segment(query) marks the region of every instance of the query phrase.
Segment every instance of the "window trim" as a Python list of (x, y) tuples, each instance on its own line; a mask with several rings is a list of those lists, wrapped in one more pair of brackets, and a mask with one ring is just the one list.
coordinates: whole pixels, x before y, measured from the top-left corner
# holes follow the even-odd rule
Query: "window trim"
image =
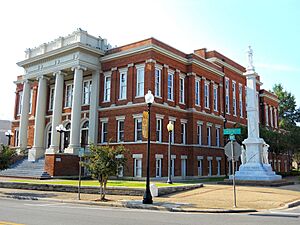
[[(185, 90), (185, 77), (181, 76), (179, 78), (179, 103), (181, 104), (185, 104), (185, 92), (184, 94)], [(182, 85), (181, 87), (181, 83), (182, 81)], [(181, 89), (182, 87), (182, 91)]]
[[(111, 74), (110, 72), (106, 74), (104, 74), (104, 91), (103, 102), (110, 102), (111, 100)], [(110, 80), (110, 84), (108, 89), (107, 83), (107, 80), (109, 78)]]
[[(161, 143), (162, 141), (162, 119), (160, 118), (156, 118), (156, 142), (157, 142)], [(159, 139), (158, 137), (159, 140), (157, 140), (157, 132), (159, 132), (159, 137), (158, 135)], [(158, 128), (158, 121), (160, 121), (160, 125), (158, 130)]]
[(108, 122), (106, 119), (105, 121), (101, 121), (101, 143), (105, 143), (109, 142), (107, 141), (108, 140), (104, 141), (104, 124), (106, 124), (107, 128), (106, 134), (108, 135)]
[[(135, 129), (134, 127), (135, 137), (134, 138), (135, 142), (142, 142), (143, 138), (142, 136), (141, 139), (142, 140), (137, 140), (137, 133), (138, 135), (137, 124), (138, 122), (142, 123), (142, 117), (136, 117), (134, 123), (135, 121)], [(142, 127), (141, 130), (140, 132), (142, 132)]]
[(214, 85), (213, 88), (213, 110), (216, 112), (218, 112), (218, 85)]
[[(53, 111), (54, 106), (54, 102), (55, 89), (52, 85), (52, 87), (50, 87), (49, 98), (48, 110), (51, 111)], [(52, 92), (53, 90), (53, 94), (52, 96)], [(51, 104), (52, 102), (52, 106), (51, 108)], [(53, 101), (51, 101), (52, 99)]]
[[(127, 98), (127, 70), (128, 72), (127, 68), (125, 69), (120, 69), (119, 72), (119, 100), (126, 100)], [(122, 87), (126, 87), (125, 88), (125, 92), (123, 97), (122, 95)], [(124, 83), (122, 81), (122, 76), (123, 74), (125, 79)], [(126, 84), (123, 86), (121, 85), (124, 84)]]
[[(162, 67), (160, 67), (157, 65), (155, 65), (155, 97), (159, 97), (159, 98), (163, 97), (161, 95), (161, 84), (162, 82), (161, 83), (162, 74), (161, 76), (162, 72)], [(156, 73), (158, 70), (158, 77), (159, 81), (157, 82), (157, 73)], [(157, 90), (157, 85), (158, 83), (158, 88)]]
[[(117, 122), (117, 142), (121, 143), (125, 142), (125, 119), (118, 119)], [(120, 122), (123, 122), (124, 124), (123, 128), (124, 126), (123, 133), (123, 140), (120, 140), (120, 135), (121, 137), (120, 132)]]
[[(168, 74), (167, 85), (167, 100), (170, 101), (174, 101), (174, 72), (170, 70), (168, 70)], [(173, 78), (171, 80), (171, 86), (169, 86), (169, 77)], [(170, 97), (172, 98), (169, 98), (169, 88), (171, 88), (171, 95)]]
[[(82, 104), (83, 106), (90, 105), (91, 93), (92, 84), (92, 80), (90, 79), (86, 80), (84, 80), (82, 86), (83, 90), (82, 91)], [(87, 91), (88, 95), (88, 103), (86, 103), (84, 102), (85, 98), (85, 83), (88, 83), (88, 93)]]
[[(136, 98), (143, 97), (144, 97), (145, 89), (144, 91), (145, 87), (145, 66), (144, 64), (142, 65), (136, 65)], [(143, 71), (142, 80), (142, 82), (139, 81), (139, 71)], [(142, 86), (139, 94), (139, 84), (142, 84)]]
[(204, 86), (204, 106), (206, 109), (210, 109), (210, 85), (209, 81), (205, 81)]
[[(201, 84), (201, 79), (196, 79), (195, 82), (195, 104), (196, 106), (200, 106), (201, 104), (201, 100), (200, 102), (201, 96), (201, 90), (200, 86)], [(198, 96), (197, 94), (198, 91)], [(197, 102), (198, 99), (198, 104)], [(198, 83), (198, 87), (197, 85)]]
[[(73, 90), (74, 88), (73, 83), (68, 83), (70, 84), (66, 84), (65, 87), (65, 101), (64, 108), (72, 108), (73, 94)], [(70, 92), (71, 97), (69, 97), (68, 87), (71, 87), (71, 92), (70, 90), (71, 94)], [(70, 99), (70, 103), (69, 101)]]

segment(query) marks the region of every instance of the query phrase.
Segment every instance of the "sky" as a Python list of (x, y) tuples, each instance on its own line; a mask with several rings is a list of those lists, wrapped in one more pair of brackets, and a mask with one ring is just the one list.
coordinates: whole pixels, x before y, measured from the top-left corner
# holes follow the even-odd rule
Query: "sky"
[(169, 0), (87, 0), (83, 1), (73, 0), (46, 0), (42, 1), (34, 0), (11, 0), (7, 1), (0, 1), (0, 23), (1, 27), (0, 40), (0, 61), (1, 65), (0, 94), (0, 119), (13, 119), (13, 115), (15, 96), (15, 81), (17, 76), (25, 73), (16, 63), (25, 59), (25, 49), (36, 47), (43, 43), (52, 41), (60, 36), (65, 36), (80, 28), (95, 36), (100, 36), (107, 39), (110, 44), (119, 46), (148, 38), (153, 37), (186, 53), (192, 53), (195, 49), (204, 48), (218, 51), (242, 65), (246, 66), (246, 48), (251, 45), (254, 53), (253, 60), (256, 71), (261, 77), (263, 84), (262, 88), (269, 90), (277, 83), (282, 83), (285, 89), (295, 96), (298, 108), (300, 104), (300, 43), (300, 1), (296, 0)]

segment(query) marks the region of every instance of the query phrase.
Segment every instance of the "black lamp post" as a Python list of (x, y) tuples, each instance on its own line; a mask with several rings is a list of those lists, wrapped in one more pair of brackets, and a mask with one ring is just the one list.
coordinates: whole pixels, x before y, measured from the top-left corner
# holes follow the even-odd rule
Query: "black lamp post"
[(150, 131), (150, 108), (152, 104), (154, 101), (154, 97), (150, 90), (148, 90), (148, 92), (145, 96), (145, 102), (147, 103), (148, 107), (148, 131), (147, 150), (147, 172), (146, 185), (146, 189), (143, 198), (143, 204), (151, 204), (153, 203), (152, 196), (150, 190), (150, 136), (151, 138)]
[(168, 178), (167, 183), (172, 184), (171, 173), (171, 133), (173, 132), (174, 126), (171, 122), (170, 120), (167, 126), (167, 129), (169, 134), (169, 138), (168, 153)]
[(64, 124), (59, 124), (61, 125), (56, 126), (56, 131), (60, 133), (59, 142), (59, 153), (62, 153), (61, 145), (61, 141), (62, 133), (66, 132), (66, 130), (64, 126), (62, 125)]
[(10, 146), (11, 142), (12, 133), (11, 130), (9, 130), (5, 132), (5, 134), (8, 138), (8, 146)]

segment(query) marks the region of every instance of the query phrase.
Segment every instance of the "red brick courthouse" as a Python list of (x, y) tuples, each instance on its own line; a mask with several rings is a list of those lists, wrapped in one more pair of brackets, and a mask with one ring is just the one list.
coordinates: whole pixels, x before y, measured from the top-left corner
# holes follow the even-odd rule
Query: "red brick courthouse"
[[(126, 177), (146, 177), (146, 140), (142, 138), (142, 114), (147, 108), (144, 97), (149, 89), (156, 99), (151, 108), (151, 177), (167, 177), (167, 159), (168, 137), (167, 125), (170, 121), (175, 125), (172, 137), (171, 161), (172, 175), (178, 177), (220, 176), (225, 174), (228, 163), (224, 153), (223, 129), (232, 127), (237, 123), (246, 125), (246, 79), (243, 75), (245, 68), (217, 51), (207, 51), (204, 47), (189, 54), (184, 53), (158, 40), (151, 38), (120, 47), (112, 48), (105, 39), (89, 35), (86, 31), (79, 29), (73, 33), (37, 47), (26, 50), (26, 59), (17, 64), (25, 69), (25, 75), (17, 77), (16, 86), (15, 112), (12, 130), (14, 134), (13, 145), (22, 150), (28, 150), (28, 158), (31, 162), (45, 156), (45, 170), (52, 176), (75, 175), (78, 170), (78, 153), (80, 148), (90, 143), (105, 144), (109, 142), (113, 145), (122, 143), (130, 152), (127, 165), (119, 175)], [(274, 129), (278, 128), (278, 101), (277, 96), (259, 88), (261, 84), (258, 80), (257, 93), (260, 107), (260, 123)], [(67, 130), (61, 137), (62, 154), (59, 149), (60, 136), (55, 127), (62, 123)], [(286, 161), (282, 160), (276, 167), (282, 171), (287, 170)]]

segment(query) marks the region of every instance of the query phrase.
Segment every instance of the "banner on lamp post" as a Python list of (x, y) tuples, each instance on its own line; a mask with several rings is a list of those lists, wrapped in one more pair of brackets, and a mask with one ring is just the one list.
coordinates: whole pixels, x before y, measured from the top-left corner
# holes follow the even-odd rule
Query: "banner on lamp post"
[(146, 140), (148, 137), (148, 112), (146, 111), (143, 112), (142, 127), (142, 135)]

